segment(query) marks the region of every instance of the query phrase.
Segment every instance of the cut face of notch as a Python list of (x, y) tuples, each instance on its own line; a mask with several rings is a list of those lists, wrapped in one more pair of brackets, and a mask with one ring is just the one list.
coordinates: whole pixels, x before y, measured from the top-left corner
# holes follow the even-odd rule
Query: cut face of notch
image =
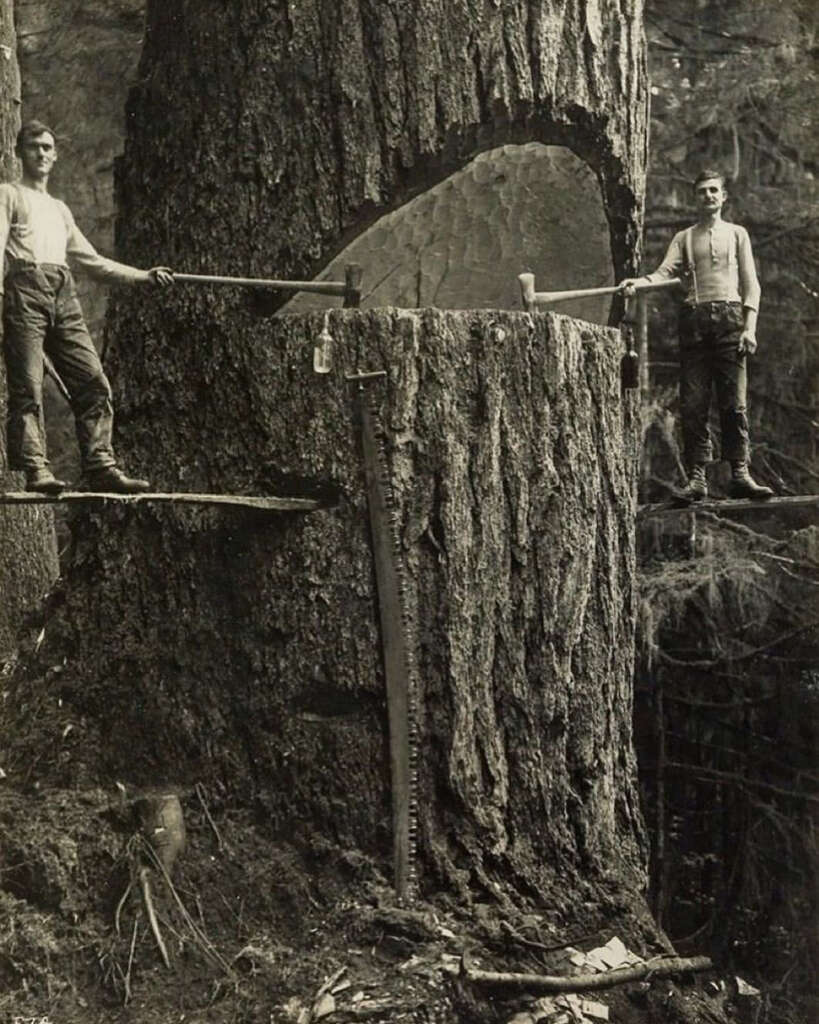
[[(484, 151), (458, 171), (381, 218), (350, 243), (321, 274), (319, 279), (334, 279), (348, 262), (363, 266), (362, 308), (375, 306), (521, 309), (517, 274), (531, 269), (542, 287), (550, 290), (613, 285), (610, 231), (597, 176), (586, 163), (566, 147), (532, 142), (520, 145), (509, 144)], [(571, 300), (560, 312), (604, 324), (608, 322), (610, 297)], [(326, 304), (318, 296), (296, 296), (281, 312), (293, 312)]]

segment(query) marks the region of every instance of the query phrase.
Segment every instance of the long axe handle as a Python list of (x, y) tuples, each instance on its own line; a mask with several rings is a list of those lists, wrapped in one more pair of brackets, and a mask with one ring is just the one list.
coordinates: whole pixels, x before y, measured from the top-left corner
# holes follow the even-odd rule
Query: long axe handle
[(356, 307), (360, 304), (362, 269), (356, 264), (350, 264), (345, 269), (345, 282), (280, 280), (260, 278), (251, 278), (181, 273), (173, 273), (174, 282), (215, 285), (221, 285), (280, 290), (297, 292), (301, 291), (345, 297), (344, 305), (348, 307)]
[[(535, 292), (534, 273), (523, 273), (518, 276), (524, 308), (529, 312), (538, 305), (554, 303), (573, 299), (618, 294), (623, 291), (623, 285), (549, 292)], [(645, 292), (659, 290), (678, 286), (682, 283), (678, 277), (659, 282), (635, 283), (634, 288), (636, 292)]]

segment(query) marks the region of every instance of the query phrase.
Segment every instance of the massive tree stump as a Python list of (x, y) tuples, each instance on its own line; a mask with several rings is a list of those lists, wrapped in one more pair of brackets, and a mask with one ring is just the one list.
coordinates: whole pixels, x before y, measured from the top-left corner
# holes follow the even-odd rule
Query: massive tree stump
[[(218, 479), (226, 491), (316, 494), (329, 502), (325, 511), (281, 515), (139, 507), (82, 516), (61, 618), (73, 645), (71, 699), (96, 726), (124, 741), (89, 743), (85, 771), (135, 784), (211, 782), (239, 799), (260, 801), (273, 825), (287, 835), (319, 831), (341, 843), (384, 855), (390, 848), (390, 797), (384, 681), (364, 479), (348, 373), (385, 369), (388, 377), (377, 389), (409, 585), (407, 597), (417, 640), (422, 867), (465, 880), (506, 864), (520, 878), (540, 887), (578, 869), (611, 864), (638, 880), (643, 855), (631, 740), (636, 399), (619, 388), (620, 334), (557, 315), (386, 309), (295, 315), (271, 321), (264, 331), (245, 331), (240, 309), (218, 328), (198, 292), (204, 357), (189, 367), (185, 348), (166, 347), (161, 363), (147, 356), (121, 403), (135, 461), (152, 469), (162, 485), (190, 488)], [(333, 370), (326, 376), (312, 372), (313, 346), (326, 318), (335, 341)]]

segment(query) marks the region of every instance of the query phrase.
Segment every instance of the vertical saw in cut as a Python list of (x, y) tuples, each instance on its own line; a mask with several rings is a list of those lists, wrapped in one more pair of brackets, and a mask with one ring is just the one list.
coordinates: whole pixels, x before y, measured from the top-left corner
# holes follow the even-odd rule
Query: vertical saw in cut
[(395, 507), (389, 464), (375, 398), (376, 382), (386, 379), (385, 371), (349, 375), (347, 379), (355, 385), (355, 404), (365, 475), (378, 603), (388, 710), (392, 804), (394, 879), (396, 892), (400, 900), (412, 900), (416, 885), (417, 794), (417, 678), (413, 624), (407, 607), (405, 570), (399, 524)]

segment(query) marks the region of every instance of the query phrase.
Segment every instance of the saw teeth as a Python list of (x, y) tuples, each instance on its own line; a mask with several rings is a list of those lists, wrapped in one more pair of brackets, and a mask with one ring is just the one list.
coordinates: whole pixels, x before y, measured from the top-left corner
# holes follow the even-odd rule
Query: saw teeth
[(418, 748), (417, 703), (418, 682), (414, 650), (415, 618), (407, 608), (408, 587), (404, 562), (400, 515), (396, 509), (389, 462), (389, 448), (385, 431), (378, 415), (378, 405), (372, 389), (363, 386), (359, 393), (363, 399), (359, 405), (366, 475), (369, 487), (376, 487), (379, 493), (377, 503), (384, 513), (381, 526), (387, 530), (392, 559), (391, 575), (399, 605), (398, 623), (403, 637), (407, 719), (406, 724), (407, 757), (408, 767), (406, 779), (409, 790), (407, 804), (407, 839), (404, 851), (406, 867), (403, 879), (397, 878), (400, 899), (403, 890), (407, 901), (412, 901), (417, 894), (416, 867), (417, 846), (418, 770), (419, 752)]

